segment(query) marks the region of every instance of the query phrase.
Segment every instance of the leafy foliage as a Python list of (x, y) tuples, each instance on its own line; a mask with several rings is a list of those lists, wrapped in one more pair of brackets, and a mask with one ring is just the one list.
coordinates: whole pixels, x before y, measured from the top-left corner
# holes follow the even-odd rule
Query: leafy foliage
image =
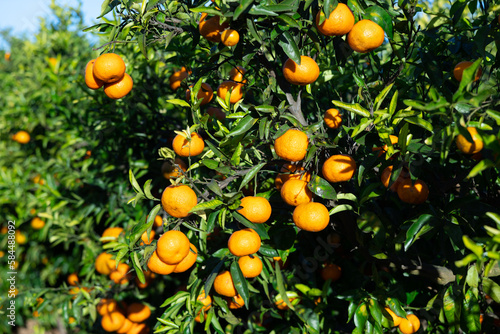
[[(0, 77), (11, 93), (0, 98), (2, 135), (1, 213), (22, 231), (29, 231), (29, 244), (19, 246), (21, 287), (18, 299), (24, 298), (23, 319), (36, 309), (52, 311), (66, 320), (76, 316), (80, 331), (99, 332), (95, 306), (100, 298), (111, 297), (124, 301), (142, 299), (154, 307), (150, 325), (160, 332), (190, 332), (369, 333), (395, 332), (387, 307), (401, 318), (410, 312), (420, 317), (423, 332), (489, 332), (498, 327), (500, 203), (500, 117), (498, 40), (500, 6), (494, 2), (459, 1), (447, 6), (441, 3), (347, 1), (357, 20), (364, 18), (377, 22), (385, 31), (386, 41), (380, 48), (364, 55), (352, 51), (344, 38), (319, 35), (314, 23), (318, 10), (329, 16), (337, 1), (228, 1), (104, 1), (100, 15), (108, 18), (85, 31), (99, 33), (102, 52), (121, 53), (135, 82), (132, 94), (116, 102), (83, 87), (82, 71), (87, 61), (98, 56), (84, 37), (68, 30), (71, 12), (58, 10), (59, 25), (42, 25), (37, 43), (11, 39), (12, 60), (0, 63)], [(330, 211), (330, 225), (321, 232), (300, 231), (292, 222), (292, 208), (283, 203), (274, 182), (284, 162), (274, 152), (274, 140), (290, 128), (302, 129), (309, 137), (308, 154), (298, 165), (312, 174), (308, 187)], [(185, 159), (188, 167), (173, 183), (185, 183), (196, 191), (199, 203), (185, 219), (169, 217), (157, 202), (168, 183), (161, 174), (161, 159), (174, 159), (171, 143), (176, 133), (184, 129), (201, 134), (207, 144), (203, 154)], [(147, 262), (157, 244), (140, 245), (141, 234), (155, 230), (158, 234), (171, 229), (182, 229), (198, 250), (197, 263), (186, 273), (158, 277), (143, 291), (137, 284), (146, 282)], [(262, 274), (247, 280), (226, 245), (229, 235), (243, 226), (256, 230), (263, 242), (258, 254), (264, 264)], [(424, 180), (431, 191), (424, 204), (406, 204), (380, 182), (382, 170), (393, 165), (391, 184), (406, 170), (412, 180)], [(206, 107), (196, 98), (203, 82), (215, 89), (237, 65), (246, 68), (243, 99), (233, 104), (217, 96)], [(104, 249), (130, 265), (137, 281), (118, 286), (94, 271), (94, 259)], [(299, 63), (301, 54), (313, 57), (322, 71), (317, 81), (304, 87), (289, 85), (280, 71), (288, 57)], [(240, 33), (240, 42), (232, 48), (206, 40), (197, 29), (201, 13), (218, 17)], [(322, 163), (332, 154), (350, 154), (358, 165), (354, 176), (349, 182), (329, 183), (321, 174)], [(242, 196), (265, 196), (274, 208), (269, 222), (256, 225), (237, 212)], [(228, 308), (228, 301), (214, 293), (213, 284), (218, 272), (229, 269), (246, 306), (235, 310)], [(465, 127), (476, 127), (485, 145), (479, 155), (469, 156), (458, 150), (454, 140), (459, 133), (472, 141)], [(87, 290), (72, 298), (63, 277), (76, 270)], [(342, 127), (330, 130), (323, 122), (323, 112), (332, 107), (342, 110)], [(115, 241), (101, 245), (100, 236), (107, 226), (123, 226), (126, 232)], [(169, 88), (168, 77), (183, 66), (192, 72), (176, 91)], [(333, 281), (322, 278), (322, 267), (331, 262), (342, 267), (341, 279)], [(20, 129), (30, 130), (32, 141), (22, 147), (7, 137)], [(40, 231), (28, 230), (32, 207), (48, 224)], [(453, 77), (453, 67), (462, 60), (474, 60), (459, 82)], [(213, 297), (212, 307), (206, 311), (196, 300), (202, 289)], [(35, 306), (39, 296), (59, 303), (62, 307)], [(207, 107), (221, 107), (225, 117), (210, 115)], [(38, 173), (46, 183), (42, 185), (29, 182)], [(161, 228), (153, 224), (157, 213), (165, 219)], [(46, 326), (55, 325), (47, 311)], [(480, 66), (483, 73), (479, 81), (474, 78)], [(201, 325), (194, 319), (201, 313)]]

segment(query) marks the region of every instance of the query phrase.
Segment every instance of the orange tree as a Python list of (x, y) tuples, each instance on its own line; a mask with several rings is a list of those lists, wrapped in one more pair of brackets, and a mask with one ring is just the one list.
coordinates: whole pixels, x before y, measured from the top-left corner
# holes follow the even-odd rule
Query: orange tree
[[(498, 163), (500, 118), (498, 52), (500, 6), (493, 1), (444, 3), (337, 1), (131, 1), (105, 0), (102, 7), (103, 22), (85, 30), (96, 32), (100, 46), (95, 48), (74, 29), (83, 30), (78, 12), (53, 6), (57, 21), (51, 25), (43, 22), (35, 42), (9, 38), (10, 54), (2, 60), (0, 76), (9, 93), (1, 97), (1, 213), (7, 220), (16, 220), (18, 273), (18, 326), (31, 316), (47, 327), (54, 327), (60, 318), (72, 332), (217, 332), (343, 333), (384, 332), (492, 332), (499, 325), (498, 236), (500, 232)], [(86, 64), (109, 51), (122, 57), (134, 86), (128, 95), (112, 100), (101, 90), (85, 86)], [(2, 252), (7, 249), (8, 229), (1, 239)], [(10, 299), (4, 298), (0, 310), (3, 316)], [(2, 299), (10, 285), (2, 278)], [(8, 253), (2, 257), (2, 265), (10, 266)], [(1, 332), (13, 329), (2, 322)]]
[[(96, 307), (101, 300), (124, 290), (119, 300), (132, 304), (140, 300), (140, 294), (133, 293), (117, 283), (125, 282), (122, 273), (128, 267), (110, 268), (109, 277), (96, 271), (95, 263), (105, 244), (100, 239), (106, 228), (134, 224), (151, 208), (147, 206), (133, 208), (124, 204), (134, 191), (128, 188), (128, 171), (132, 165), (139, 177), (150, 170), (160, 176), (161, 162), (156, 161), (155, 145), (160, 146), (161, 128), (153, 125), (162, 122), (163, 116), (145, 111), (152, 110), (172, 110), (160, 97), (160, 76), (165, 71), (160, 61), (153, 70), (150, 63), (136, 64), (133, 57), (125, 58), (128, 72), (135, 68), (134, 81), (144, 88), (135, 90), (135, 104), (110, 99), (103, 92), (88, 89), (84, 82), (85, 65), (100, 54), (92, 49), (99, 37), (82, 34), (84, 28), (81, 13), (78, 9), (51, 5), (52, 15), (41, 21), (39, 29), (31, 38), (15, 37), (2, 31), (2, 37), (10, 52), (1, 51), (0, 76), (5, 92), (0, 98), (0, 171), (0, 211), (3, 218), (0, 228), (0, 261), (2, 272), (16, 272), (16, 281), (12, 285), (3, 274), (0, 281), (0, 315), (6, 320), (11, 300), (16, 302), (15, 327), (24, 326), (28, 318), (34, 318), (45, 329), (66, 326), (69, 333), (78, 330), (94, 333), (102, 330)], [(0, 332), (8, 333), (16, 329), (5, 321), (0, 324)], [(16, 247), (10, 247), (9, 236), (12, 231)], [(139, 287), (132, 278), (130, 286), (137, 290)]]
[[(135, 44), (133, 56), (146, 64), (164, 63), (171, 81), (159, 91), (170, 110), (153, 109), (148, 112), (165, 115), (169, 122), (161, 125), (165, 138), (179, 136), (183, 145), (162, 145), (157, 154), (179, 172), (162, 197), (154, 194), (165, 183), (151, 175), (137, 175), (138, 168), (130, 168), (130, 181), (137, 194), (130, 202), (135, 205), (145, 200), (159, 203), (117, 242), (111, 244), (117, 259), (131, 264), (141, 283), (147, 270), (157, 271), (172, 292), (157, 306), (155, 330), (170, 332), (278, 332), (282, 333), (403, 332), (487, 332), (498, 325), (498, 274), (499, 195), (499, 78), (497, 45), (500, 35), (498, 1), (420, 4), (416, 2), (350, 1), (300, 1), (216, 0), (212, 1), (104, 1), (102, 15), (113, 12), (114, 18), (88, 29), (108, 33), (102, 52), (128, 53)], [(183, 258), (189, 242), (197, 260), (186, 274), (172, 274), (177, 260), (159, 254), (181, 252), (179, 248), (154, 241), (140, 247), (140, 235), (154, 231), (159, 235), (174, 230), (182, 231)], [(239, 263), (244, 256), (256, 257), (264, 264), (256, 278), (246, 277)], [(253, 195), (267, 200), (259, 204), (242, 200)], [(184, 172), (173, 161), (181, 156), (188, 167)], [(164, 215), (163, 226), (153, 225), (156, 214)], [(178, 198), (170, 194), (182, 184), (190, 193), (178, 191)], [(196, 301), (208, 294), (212, 306)]]

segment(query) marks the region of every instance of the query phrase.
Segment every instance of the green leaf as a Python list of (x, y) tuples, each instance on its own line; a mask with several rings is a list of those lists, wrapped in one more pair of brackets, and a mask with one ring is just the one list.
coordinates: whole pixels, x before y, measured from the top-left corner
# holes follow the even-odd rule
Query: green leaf
[(278, 257), (279, 255), (279, 254), (276, 249), (268, 245), (264, 244), (262, 244), (258, 252), (267, 257)]
[(433, 131), (433, 127), (431, 123), (419, 117), (408, 117), (403, 119), (408, 122), (419, 126), (427, 130), (432, 133)]
[(239, 222), (245, 226), (254, 230), (258, 233), (262, 240), (269, 239), (269, 236), (266, 229), (265, 230), (264, 224), (255, 224), (251, 222), (242, 215), (235, 211), (232, 211), (232, 216)]
[(178, 99), (170, 99), (165, 102), (185, 107), (190, 107), (190, 104), (184, 100)]
[(118, 0), (104, 0), (101, 6), (101, 14), (96, 18), (99, 19), (105, 15), (113, 10), (116, 6), (120, 4), (120, 1)]
[(308, 188), (315, 194), (325, 199), (336, 199), (336, 192), (332, 185), (329, 182), (318, 176), (315, 176), (307, 185)]
[(371, 116), (369, 111), (364, 108), (358, 103), (349, 104), (340, 101), (332, 100), (332, 103), (336, 106), (344, 109), (363, 117), (370, 118)]
[(471, 251), (479, 258), (481, 258), (484, 252), (483, 247), (477, 244), (471, 239), (466, 235), (465, 234), (462, 238), (465, 246), (466, 247)]
[(467, 176), (467, 179), (473, 178), (474, 177), (481, 173), (485, 170), (495, 167), (495, 163), (488, 159), (482, 159), (473, 167)]
[(396, 110), (398, 97), (399, 93), (399, 92), (397, 89), (396, 91), (391, 99), (391, 101), (389, 107), (389, 114), (393, 117)]
[(484, 277), (482, 282), (483, 286), (483, 290), (485, 294), (489, 295), (496, 303), (500, 303), (500, 286), (495, 282), (489, 278), (485, 277)]
[(218, 168), (219, 166), (219, 162), (215, 160), (209, 159), (204, 159), (201, 161), (203, 165), (204, 165), (208, 168), (214, 170)]
[(241, 154), (243, 151), (243, 146), (240, 141), (238, 144), (231, 158), (231, 162), (233, 166), (237, 167), (240, 163), (241, 159)]
[(253, 0), (241, 0), (239, 3), (239, 4), (234, 11), (233, 18), (233, 20), (237, 20), (242, 13), (253, 3)]
[(262, 40), (260, 35), (256, 27), (255, 21), (250, 19), (248, 19), (246, 20), (247, 24), (247, 27), (252, 37), (260, 44), (262, 44)]
[(292, 17), (288, 15), (284, 14), (282, 14), (278, 16), (278, 20), (279, 19), (289, 27), (299, 29), (300, 27), (299, 23)]
[(387, 35), (389, 39), (393, 39), (393, 29), (391, 16), (382, 7), (374, 5), (369, 7), (365, 9), (365, 13), (363, 14), (363, 18), (371, 20), (381, 26), (384, 31)]
[(451, 284), (446, 290), (446, 291), (443, 297), (443, 307), (444, 313), (448, 323), (453, 326), (458, 326), (458, 319), (457, 315), (459, 314), (460, 310), (459, 308), (457, 309), (456, 297), (454, 295), (453, 287)]
[(347, 204), (339, 204), (341, 205), (337, 205), (328, 212), (330, 213), (328, 214), (333, 215), (340, 212), (345, 211), (352, 211), (354, 210), (352, 206)]
[[(325, 19), (330, 17), (331, 12), (337, 7), (338, 3), (338, 1), (336, 0), (324, 0), (322, 10), (325, 16), (324, 17)], [(320, 23), (322, 23), (321, 20)]]
[(247, 281), (243, 275), (237, 261), (236, 260), (231, 263), (230, 270), (231, 275), (236, 289), (238, 293), (243, 299), (246, 306), (248, 309), (249, 301), (249, 294), (248, 285)]
[(246, 174), (238, 190), (241, 191), (242, 188), (246, 186), (262, 168), (263, 167), (267, 164), (265, 163), (261, 163), (251, 168)]
[(132, 258), (132, 262), (138, 278), (140, 282), (144, 284), (146, 281), (145, 282), (145, 277), (141, 267), (140, 262), (138, 257), (137, 252), (134, 252)]
[(288, 297), (284, 283), (284, 279), (281, 270), (280, 265), (278, 261), (275, 261), (275, 271), (277, 287), (278, 287), (278, 292), (282, 299), (285, 303), (290, 309), (294, 309)]
[(217, 208), (224, 203), (223, 202), (223, 201), (216, 199), (214, 199), (207, 202), (203, 202), (198, 204), (189, 211), (190, 212), (196, 212), (201, 211), (212, 210)]
[(231, 130), (231, 132), (226, 136), (231, 137), (238, 136), (247, 132), (258, 120), (259, 119), (253, 118), (252, 117), (248, 115), (239, 121), (235, 128)]
[(294, 40), (292, 36), (288, 31), (284, 31), (283, 33), (279, 35), (279, 41), (278, 43), (281, 47), (286, 55), (296, 63), (300, 65), (300, 60), (301, 56), (300, 51)]
[(144, 33), (142, 33), (138, 35), (137, 40), (139, 48), (144, 57), (148, 60), (147, 54), (146, 43), (146, 34)]
[(463, 306), (462, 310), (463, 310), (462, 316), (467, 329), (468, 329), (467, 333), (479, 333), (481, 329), (480, 314), (480, 307), (478, 301), (473, 292), (472, 289), (468, 289), (464, 297), (463, 302)]
[(140, 194), (144, 196), (144, 194), (135, 177), (131, 169), (129, 169), (129, 180), (131, 184), (136, 192), (136, 193)]
[(377, 323), (381, 323), (383, 319), (382, 308), (380, 304), (376, 300), (372, 299), (370, 299), (369, 302), (369, 309), (370, 313)]
[(380, 106), (392, 88), (394, 84), (389, 84), (391, 85), (386, 86), (377, 96), (374, 101), (374, 110), (378, 110), (380, 107)]
[[(433, 216), (429, 214), (423, 214), (415, 221), (413, 223), (407, 231), (406, 234), (406, 239), (404, 247), (405, 251), (407, 251), (411, 245), (415, 242), (420, 235), (425, 225), (428, 225), (431, 220)], [(424, 231), (426, 232), (430, 229), (426, 229)]]
[(356, 328), (362, 331), (364, 330), (368, 317), (368, 312), (367, 307), (365, 303), (361, 303), (357, 308), (354, 315), (354, 321)]
[(260, 4), (258, 5), (253, 5), (249, 12), (249, 14), (254, 15), (273, 16), (277, 16), (279, 15), (275, 12), (267, 9), (265, 5)]

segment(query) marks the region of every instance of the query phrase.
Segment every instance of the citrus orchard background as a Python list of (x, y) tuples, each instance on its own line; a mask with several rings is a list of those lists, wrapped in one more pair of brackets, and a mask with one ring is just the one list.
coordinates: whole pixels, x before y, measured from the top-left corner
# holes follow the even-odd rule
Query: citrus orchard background
[[(54, 17), (43, 21), (34, 41), (3, 35), (10, 47), (0, 63), (0, 76), (5, 88), (1, 99), (1, 158), (2, 268), (17, 268), (16, 291), (9, 293), (9, 282), (2, 276), (1, 312), (6, 316), (10, 293), (16, 294), (16, 326), (35, 318), (40, 330), (55, 328), (71, 333), (215, 332), (220, 333), (380, 333), (385, 332), (492, 333), (500, 326), (498, 274), (500, 220), (499, 139), (500, 112), (499, 81), (500, 3), (492, 1), (444, 3), (337, 1), (103, 1), (102, 14), (109, 18), (92, 27), (83, 27), (79, 10), (52, 5)], [(16, 236), (15, 263), (8, 250), (8, 235)], [(100, 38), (97, 47), (88, 41), (90, 33)], [(6, 321), (0, 324), (1, 332), (13, 331)], [(7, 220), (16, 221), (15, 232), (7, 227)]]

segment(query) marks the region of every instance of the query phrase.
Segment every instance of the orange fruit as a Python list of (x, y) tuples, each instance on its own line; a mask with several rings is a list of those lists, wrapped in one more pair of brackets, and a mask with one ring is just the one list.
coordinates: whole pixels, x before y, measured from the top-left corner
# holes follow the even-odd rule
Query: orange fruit
[(40, 174), (38, 174), (33, 178), (33, 182), (37, 184), (44, 185), (45, 183), (46, 182), (42, 179)]
[(280, 172), (275, 179), (275, 184), (277, 189), (281, 189), (283, 184), (290, 179), (301, 179), (307, 182), (309, 182), (311, 178), (311, 172), (304, 172), (304, 167), (300, 167), (285, 162), (280, 170)]
[(211, 308), (212, 304), (212, 300), (210, 296), (211, 295), (204, 294), (206, 293), (202, 290), (200, 294), (197, 298), (197, 302), (201, 303), (203, 306), (198, 313), (195, 319), (196, 322), (201, 322), (201, 320), (200, 315), (202, 311), (205, 312), (209, 310)]
[(264, 223), (270, 218), (272, 211), (271, 205), (267, 199), (262, 197), (252, 196), (248, 196), (241, 199), (241, 209), (236, 211), (241, 214), (246, 218), (253, 223)]
[(40, 230), (41, 229), (45, 226), (45, 222), (41, 219), (38, 217), (34, 217), (31, 221), (31, 227), (36, 230)]
[(102, 299), (101, 299), (96, 308), (97, 312), (102, 316), (118, 310), (118, 305), (116, 301), (117, 300), (104, 298)]
[(178, 71), (174, 72), (169, 78), (170, 89), (174, 90), (174, 91), (178, 89), (181, 85), (182, 80), (186, 79), (191, 73), (191, 71), (189, 71), (184, 67), (183, 67)]
[(97, 272), (104, 275), (108, 275), (110, 274), (112, 269), (109, 265), (113, 260), (112, 259), (112, 255), (105, 252), (103, 252), (96, 258), (95, 263), (95, 267)]
[(157, 227), (161, 227), (163, 224), (163, 218), (161, 216), (157, 215), (156, 214), (154, 221), (154, 226)]
[(124, 284), (128, 283), (128, 280), (127, 275), (130, 269), (129, 265), (124, 263), (120, 263), (116, 269), (111, 272), (109, 276), (111, 280), (113, 280), (115, 284)]
[(151, 229), (150, 234), (148, 239), (148, 235), (147, 231), (144, 232), (141, 237), (142, 243), (141, 241), (140, 245), (145, 245), (143, 244), (149, 245), (154, 239), (155, 235), (155, 231)]
[(262, 262), (257, 256), (253, 255), (245, 255), (247, 256), (243, 256), (238, 259), (238, 264), (245, 278), (253, 278), (259, 276), (263, 268), (263, 264)]
[(277, 155), (282, 159), (289, 161), (294, 162), (302, 160), (306, 156), (308, 145), (308, 139), (307, 134), (300, 130), (296, 129), (289, 129), (282, 135), (275, 140), (274, 145), (275, 150)]
[(176, 266), (177, 265), (171, 265), (164, 262), (159, 258), (157, 253), (155, 250), (148, 261), (147, 266), (150, 271), (157, 274), (164, 275), (168, 275), (173, 272)]
[(169, 215), (178, 218), (182, 218), (186, 217), (190, 215), (189, 211), (195, 206), (197, 205), (197, 198), (196, 194), (189, 186), (185, 185), (171, 185), (164, 189), (161, 199), (162, 207)]
[(344, 154), (334, 155), (327, 159), (324, 163), (322, 167), (322, 173), (325, 179), (333, 183), (349, 181), (353, 176), (356, 169), (356, 163), (352, 157), (348, 155)]
[(237, 309), (242, 308), (245, 304), (243, 298), (238, 294), (235, 296), (227, 299), (228, 303), (228, 307), (231, 309)]
[(176, 157), (174, 161), (172, 162), (171, 160), (167, 160), (163, 163), (161, 168), (161, 172), (164, 178), (169, 179), (174, 179), (179, 177), (183, 175), (187, 170), (187, 166), (182, 159)]
[(347, 37), (347, 41), (350, 47), (355, 51), (362, 53), (366, 53), (371, 51), (377, 48), (383, 44), (384, 40), (384, 30), (376, 23), (372, 21), (367, 19), (363, 19), (354, 24), (352, 28)]
[(196, 156), (202, 153), (205, 146), (203, 138), (194, 131), (191, 135), (191, 139), (186, 138), (185, 136), (178, 134), (174, 139), (172, 144), (174, 152), (178, 155), (183, 157)]
[(326, 15), (321, 11), (317, 13), (316, 20), (316, 26), (319, 32), (324, 35), (329, 36), (340, 36), (349, 33), (354, 25), (355, 20), (354, 16), (352, 12), (347, 5), (342, 3), (338, 3), (337, 7), (331, 12), (328, 18), (323, 21), (323, 23), (319, 24), (320, 18)]
[(11, 53), (10, 52), (6, 52), (4, 56), (4, 59), (7, 61), (9, 61), (11, 56)]
[(104, 82), (96, 78), (93, 72), (93, 65), (95, 61), (95, 59), (91, 59), (87, 64), (85, 68), (85, 82), (88, 88), (95, 90), (99, 89), (100, 88), (104, 85)]
[[(289, 309), (288, 305), (287, 305), (281, 297), (282, 296), (278, 295), (279, 297), (276, 299), (275, 304), (279, 310), (285, 310)], [(296, 299), (298, 298), (296, 297), (289, 297), (289, 301), (291, 302)]]
[[(209, 103), (212, 100), (213, 96), (213, 90), (210, 85), (206, 83), (202, 83), (197, 95), (197, 99), (201, 101), (200, 105), (204, 105)], [(191, 101), (190, 99), (191, 93), (190, 89), (186, 89), (186, 99), (189, 103)]]
[(147, 320), (151, 315), (151, 311), (149, 307), (145, 304), (136, 302), (135, 303), (131, 303), (127, 308), (127, 318), (131, 321), (137, 323), (143, 322)]
[(226, 46), (232, 46), (236, 45), (239, 41), (240, 37), (238, 32), (236, 30), (232, 29), (227, 29), (221, 33), (221, 39), (222, 43)]
[(13, 140), (21, 144), (26, 144), (30, 141), (30, 137), (29, 133), (23, 130), (21, 130), (14, 134), (12, 137)]
[(22, 245), (27, 243), (27, 238), (25, 234), (18, 230), (16, 230), (15, 233), (15, 240), (17, 243)]
[(393, 327), (399, 326), (403, 318), (400, 317), (395, 314), (389, 307), (385, 307), (385, 309), (390, 316), (393, 323)]
[(229, 102), (234, 104), (235, 103), (241, 100), (243, 97), (242, 86), (244, 85), (231, 81), (224, 81), (218, 86), (217, 93), (218, 97), (219, 97), (223, 100), (225, 100), (227, 94), (231, 91), (230, 95), (230, 99)]
[(48, 60), (50, 64), (54, 67), (56, 66), (58, 61), (57, 60), (56, 58), (52, 57), (51, 56)]
[(222, 122), (225, 120), (226, 116), (226, 115), (222, 109), (217, 107), (209, 107), (208, 109), (207, 107), (206, 113), (213, 117)]
[(122, 58), (118, 55), (114, 53), (105, 53), (100, 56), (94, 61), (93, 66), (93, 73), (95, 77), (105, 83), (109, 83), (116, 82), (122, 79), (125, 73), (126, 66)]
[(128, 319), (126, 317), (123, 324), (119, 329), (118, 329), (116, 333), (121, 334), (127, 334), (132, 327), (133, 327), (134, 323)]
[(133, 323), (132, 327), (131, 327), (127, 333), (128, 334), (148, 334), (150, 331), (149, 327), (144, 323)]
[(178, 263), (174, 269), (173, 273), (181, 273), (186, 271), (192, 267), (196, 262), (197, 258), (197, 249), (191, 242), (190, 244), (190, 250), (187, 255), (182, 261)]
[(329, 211), (323, 204), (315, 202), (310, 202), (308, 203), (301, 204), (294, 209), (292, 219), (296, 226), (303, 230), (312, 232), (316, 232), (320, 231), (324, 229), (328, 226), (330, 220)]
[(456, 138), (456, 144), (459, 150), (466, 154), (475, 154), (479, 152), (484, 148), (484, 144), (480, 136), (475, 127), (467, 127), (467, 130), (473, 139), (473, 143), (469, 142), (461, 133)]
[(295, 62), (290, 58), (285, 61), (282, 71), (285, 78), (289, 83), (296, 85), (302, 85), (302, 86), (310, 84), (317, 80), (319, 76), (320, 70), (315, 60), (307, 56), (301, 56), (300, 65)]
[(321, 276), (323, 280), (330, 280), (333, 282), (338, 280), (341, 276), (341, 269), (338, 265), (329, 263), (324, 266), (321, 271)]
[(224, 271), (220, 273), (216, 276), (216, 277), (213, 284), (214, 290), (220, 295), (227, 297), (233, 297), (237, 295), (237, 292), (231, 275), (229, 271)]
[(128, 94), (132, 90), (133, 86), (133, 81), (131, 77), (126, 72), (123, 77), (119, 80), (111, 83), (104, 83), (104, 92), (109, 98), (114, 99), (118, 99), (122, 98)]
[(324, 117), (324, 121), (326, 125), (330, 128), (336, 129), (339, 128), (342, 122), (342, 118), (340, 114), (338, 109), (332, 108), (330, 108), (325, 112)]
[[(409, 175), (408, 171), (404, 168), (403, 168), (400, 173), (396, 180), (393, 183), (389, 189), (390, 190), (394, 192), (397, 192), (398, 187), (400, 186), (403, 181), (409, 177)], [(386, 188), (390, 187), (389, 186), (390, 181), (394, 165), (390, 165), (383, 170), (381, 176), (381, 181)]]
[[(463, 61), (459, 63), (454, 67), (453, 74), (454, 78), (458, 81), (462, 81), (463, 71), (472, 65), (474, 63), (471, 61)], [(482, 75), (482, 68), (479, 66), (476, 72), (475, 75), (473, 82), (479, 80)]]
[(256, 253), (260, 249), (261, 243), (261, 239), (258, 233), (254, 230), (250, 228), (247, 228), (233, 232), (228, 241), (228, 248), (230, 252), (234, 255), (239, 257)]
[(73, 317), (69, 317), (68, 319), (68, 323), (71, 324), (75, 323), (76, 321), (77, 320)]
[(117, 311), (113, 311), (102, 316), (101, 323), (102, 329), (108, 332), (114, 332), (121, 328), (125, 321), (125, 317), (121, 312)]
[(225, 30), (229, 25), (227, 21), (220, 25), (220, 16), (214, 16), (206, 20), (207, 14), (203, 13), (200, 19), (199, 24), (199, 31), (202, 36), (206, 39), (213, 42), (217, 42), (217, 43), (221, 41), (221, 32)]
[(313, 194), (306, 185), (308, 184), (306, 181), (298, 179), (290, 179), (284, 183), (281, 189), (280, 193), (283, 201), (289, 205), (293, 206), (297, 206), (301, 204), (310, 202), (312, 200)]
[(237, 66), (233, 68), (232, 68), (229, 74), (231, 80), (240, 83), (246, 83), (246, 79), (245, 81), (243, 78), (246, 72), (246, 69), (241, 66)]
[(408, 179), (403, 180), (397, 189), (397, 193), (400, 200), (406, 203), (413, 204), (419, 204), (424, 203), (427, 199), (429, 194), (429, 190), (427, 185), (424, 181), (420, 180), (416, 180), (414, 184), (409, 177)]
[(163, 234), (159, 239), (157, 243), (157, 247), (156, 252), (160, 260), (169, 265), (174, 265), (178, 264), (188, 255), (190, 247), (190, 243), (188, 238), (183, 232), (174, 230), (170, 230)]
[(70, 273), (72, 274), (68, 275), (67, 280), (68, 284), (74, 286), (78, 285), (79, 281), (79, 279), (76, 273)]
[[(378, 156), (379, 157), (386, 153), (388, 150), (388, 146), (389, 145), (385, 144), (381, 147), (376, 147), (372, 148), (372, 151), (379, 151)], [(398, 137), (394, 135), (390, 135), (389, 138), (392, 145), (395, 146), (398, 142)]]
[(407, 314), (407, 318), (401, 318), (401, 321), (399, 325), (399, 330), (404, 334), (411, 334), (415, 333), (419, 330), (420, 326), (420, 321), (418, 317), (413, 314)]
[(112, 241), (116, 241), (118, 238), (120, 234), (124, 233), (124, 229), (120, 227), (110, 227), (105, 229), (101, 237), (102, 238), (107, 238), (108, 240), (101, 241), (104, 243), (106, 243)]

